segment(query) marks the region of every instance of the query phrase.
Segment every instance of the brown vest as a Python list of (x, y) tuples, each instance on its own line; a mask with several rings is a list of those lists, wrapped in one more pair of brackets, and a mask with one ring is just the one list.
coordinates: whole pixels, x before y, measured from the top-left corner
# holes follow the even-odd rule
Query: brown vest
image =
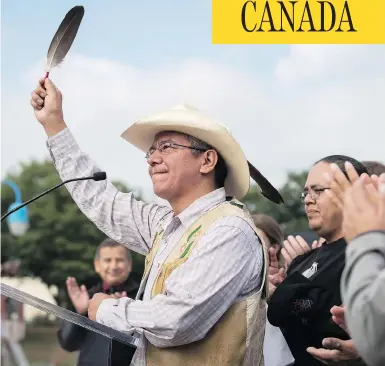
[[(151, 293), (152, 297), (165, 292), (167, 279), (174, 270), (185, 262), (202, 236), (207, 232), (216, 220), (225, 216), (235, 216), (240, 217), (246, 221), (258, 236), (262, 243), (264, 256), (264, 267), (261, 286), (260, 290), (233, 304), (207, 334), (203, 339), (196, 342), (180, 346), (165, 348), (158, 348), (147, 342), (146, 361), (148, 366), (264, 366), (263, 348), (266, 317), (266, 299), (268, 292), (267, 269), (268, 258), (266, 248), (259, 230), (255, 226), (248, 211), (243, 204), (234, 199), (220, 204), (209, 211), (202, 214), (190, 227), (184, 234), (160, 268)], [(164, 232), (161, 228), (155, 236), (152, 248), (146, 258), (144, 278), (147, 277), (160, 244)]]

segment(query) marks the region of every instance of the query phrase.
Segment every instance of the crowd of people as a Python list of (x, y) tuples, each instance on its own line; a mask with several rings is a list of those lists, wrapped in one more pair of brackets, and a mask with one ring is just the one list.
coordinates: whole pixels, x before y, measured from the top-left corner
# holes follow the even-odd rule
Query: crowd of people
[[(79, 181), (68, 184), (67, 188), (80, 209), (109, 239), (102, 243), (95, 256), (95, 269), (101, 278), (101, 285), (91, 290), (78, 286), (74, 278), (68, 278), (67, 287), (76, 310), (95, 321), (123, 332), (133, 332), (141, 339), (135, 350), (117, 346), (108, 351), (101, 337), (70, 324), (64, 324), (59, 333), (60, 344), (67, 350), (80, 350), (79, 365), (106, 365), (104, 355), (110, 353), (115, 365), (199, 366), (206, 365), (283, 366), (352, 365), (385, 366), (385, 307), (385, 166), (375, 161), (359, 161), (349, 156), (331, 155), (320, 159), (311, 166), (301, 197), (310, 229), (317, 237), (312, 243), (297, 234), (286, 237), (274, 218), (259, 214), (251, 215), (241, 199), (248, 193), (251, 176), (268, 199), (275, 189), (262, 174), (250, 164), (239, 145), (226, 128), (194, 108), (182, 105), (139, 120), (122, 133), (122, 137), (145, 153), (155, 194), (167, 201), (169, 205), (140, 202), (130, 193), (122, 193), (109, 181)], [(32, 94), (31, 104), (48, 137), (47, 147), (61, 179), (92, 175), (99, 167), (79, 146), (64, 119), (61, 93), (49, 78), (41, 79)], [(146, 255), (145, 270), (140, 285), (128, 280), (132, 261), (128, 249)]]

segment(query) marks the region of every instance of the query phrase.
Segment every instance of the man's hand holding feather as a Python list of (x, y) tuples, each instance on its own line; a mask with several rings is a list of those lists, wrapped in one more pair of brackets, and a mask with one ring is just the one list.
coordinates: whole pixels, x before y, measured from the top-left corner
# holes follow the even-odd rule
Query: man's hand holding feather
[(62, 103), (62, 96), (60, 91), (55, 86), (51, 80), (47, 78), (40, 79), (37, 87), (31, 94), (31, 104), (34, 110), (35, 115), (37, 119), (43, 126), (48, 136), (52, 136), (58, 133), (66, 127), (63, 116)]

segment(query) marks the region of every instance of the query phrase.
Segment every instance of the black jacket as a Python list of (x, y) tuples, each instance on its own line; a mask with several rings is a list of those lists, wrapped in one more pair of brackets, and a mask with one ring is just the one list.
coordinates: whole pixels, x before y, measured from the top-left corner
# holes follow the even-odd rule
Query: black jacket
[[(58, 332), (59, 343), (63, 349), (69, 352), (79, 351), (78, 366), (129, 366), (135, 351), (135, 349), (116, 341), (112, 341), (106, 337), (66, 321), (64, 321), (61, 328)], [(127, 296), (134, 299), (139, 288), (139, 284), (129, 277), (125, 283), (107, 291), (103, 291), (102, 283), (101, 283), (87, 291), (91, 299), (95, 293), (103, 292), (108, 294), (116, 292), (127, 291)], [(108, 360), (108, 356), (112, 356), (109, 364)]]
[[(341, 305), (342, 301), (340, 291), (340, 279), (345, 263), (346, 241), (342, 238), (332, 243), (329, 243), (296, 257), (292, 262), (287, 271), (287, 277), (276, 289), (270, 300), (267, 313), (268, 320), (273, 326), (280, 327), (294, 358), (296, 366), (323, 366), (322, 362), (311, 356), (306, 350), (310, 346), (321, 348), (323, 339), (330, 337), (347, 340), (351, 337), (332, 320), (331, 308), (335, 305)], [(313, 274), (304, 275), (305, 270), (314, 269)]]

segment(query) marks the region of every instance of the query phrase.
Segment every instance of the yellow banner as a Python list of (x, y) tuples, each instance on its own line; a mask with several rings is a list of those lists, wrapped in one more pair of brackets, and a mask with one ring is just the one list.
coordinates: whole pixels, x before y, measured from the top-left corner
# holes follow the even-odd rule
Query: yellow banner
[(385, 44), (385, 0), (307, 0), (290, 1), (262, 0), (212, 0), (212, 43), (217, 44)]

